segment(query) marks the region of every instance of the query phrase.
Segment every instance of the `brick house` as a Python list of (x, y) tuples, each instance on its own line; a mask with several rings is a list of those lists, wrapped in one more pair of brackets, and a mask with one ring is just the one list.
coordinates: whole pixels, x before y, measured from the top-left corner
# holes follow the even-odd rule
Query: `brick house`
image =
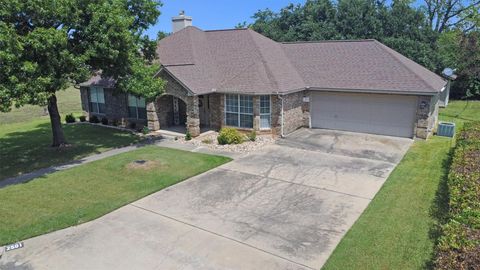
[(193, 136), (199, 135), (202, 128), (218, 129), (225, 126), (241, 129), (285, 135), (301, 127), (334, 129), (406, 137), (428, 138), (437, 122), (439, 105), (448, 95), (448, 84), (444, 79), (404, 56), (375, 40), (278, 43), (250, 29), (239, 29), (203, 31), (191, 25), (191, 18), (182, 14), (173, 18), (174, 33), (158, 42), (157, 51), (161, 67), (157, 75), (167, 81), (165, 92), (152, 102), (146, 103), (144, 99), (114, 90), (115, 82), (97, 75), (81, 85), (82, 108), (90, 115), (98, 115), (124, 122), (136, 122), (153, 130), (184, 125)]

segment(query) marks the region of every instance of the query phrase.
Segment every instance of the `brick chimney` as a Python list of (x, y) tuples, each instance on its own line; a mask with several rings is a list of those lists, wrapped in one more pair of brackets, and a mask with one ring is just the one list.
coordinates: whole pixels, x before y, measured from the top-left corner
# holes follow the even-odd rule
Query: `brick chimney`
[(172, 17), (172, 27), (173, 33), (174, 33), (181, 30), (186, 27), (192, 25), (192, 17), (188, 16), (186, 16), (184, 11), (182, 10), (179, 14), (178, 16)]

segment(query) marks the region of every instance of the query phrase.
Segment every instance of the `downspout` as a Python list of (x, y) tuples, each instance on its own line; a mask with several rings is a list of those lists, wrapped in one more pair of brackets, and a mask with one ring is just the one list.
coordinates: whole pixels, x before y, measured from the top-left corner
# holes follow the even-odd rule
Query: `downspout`
[(281, 135), (280, 133), (281, 138), (284, 138), (284, 102), (283, 98), (279, 93), (278, 91), (277, 94), (278, 97), (281, 101)]

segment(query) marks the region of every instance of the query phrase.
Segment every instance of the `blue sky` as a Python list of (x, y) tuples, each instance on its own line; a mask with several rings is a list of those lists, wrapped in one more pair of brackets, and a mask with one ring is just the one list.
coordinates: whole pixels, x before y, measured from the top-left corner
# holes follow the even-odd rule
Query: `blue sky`
[(244, 21), (251, 22), (251, 17), (257, 10), (268, 8), (277, 11), (291, 3), (302, 3), (306, 1), (302, 0), (222, 0), (163, 0), (163, 7), (161, 7), (161, 14), (156, 25), (150, 28), (147, 33), (151, 38), (155, 38), (159, 30), (166, 32), (171, 32), (171, 17), (178, 15), (180, 10), (185, 10), (185, 14), (193, 17), (192, 24), (204, 30), (234, 28), (239, 23)]

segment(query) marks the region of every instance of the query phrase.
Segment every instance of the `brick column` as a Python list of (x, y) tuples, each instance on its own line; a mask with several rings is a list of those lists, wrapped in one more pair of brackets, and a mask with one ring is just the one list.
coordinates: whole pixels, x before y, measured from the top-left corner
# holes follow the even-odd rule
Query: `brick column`
[(157, 112), (156, 103), (157, 102), (150, 102), (146, 104), (147, 115), (147, 119), (148, 127), (150, 130), (158, 130), (160, 129), (160, 125)]
[(187, 120), (186, 127), (188, 132), (194, 137), (198, 136), (200, 133), (200, 121), (199, 114), (198, 97), (196, 96), (190, 96), (188, 97), (187, 98), (187, 109), (186, 107), (187, 113)]
[(431, 98), (430, 96), (419, 96), (418, 99), (416, 117), (416, 121), (415, 134), (417, 138), (427, 139), (430, 135), (432, 131), (431, 124), (432, 119), (430, 114)]
[(253, 129), (257, 131), (260, 130), (260, 100), (259, 96), (253, 96)]

